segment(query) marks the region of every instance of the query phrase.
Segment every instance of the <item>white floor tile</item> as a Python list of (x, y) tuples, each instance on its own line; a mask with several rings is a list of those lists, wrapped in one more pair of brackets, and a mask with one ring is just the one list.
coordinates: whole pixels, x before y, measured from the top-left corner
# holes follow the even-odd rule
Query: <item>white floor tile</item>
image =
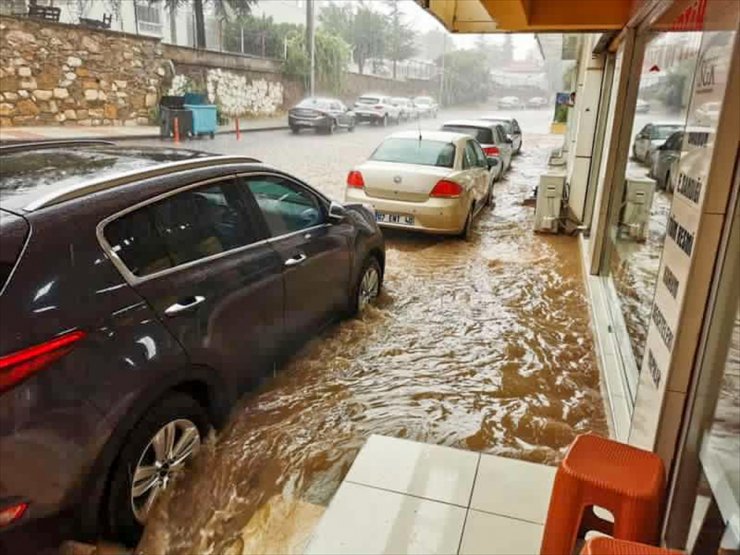
[(471, 508), (544, 525), (546, 519), (550, 496), (556, 468), (492, 455), (482, 455), (472, 497)]
[(468, 514), (459, 555), (534, 555), (539, 553), (540, 545), (544, 526), (523, 521), (477, 511), (471, 509)]
[(422, 499), (351, 483), (344, 482), (335, 495), (308, 545), (306, 554), (324, 555), (389, 554), (456, 554), (462, 533), (466, 510), (452, 505)]
[(479, 456), (473, 452), (382, 436), (372, 435), (358, 455), (345, 479), (352, 482), (390, 490), (466, 507), (469, 502)]

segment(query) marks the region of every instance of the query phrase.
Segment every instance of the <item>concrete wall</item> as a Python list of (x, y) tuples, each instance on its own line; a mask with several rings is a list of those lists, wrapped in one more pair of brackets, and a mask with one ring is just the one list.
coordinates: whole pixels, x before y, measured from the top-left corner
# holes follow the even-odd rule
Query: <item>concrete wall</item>
[(355, 73), (347, 73), (345, 81), (345, 87), (340, 96), (346, 103), (351, 104), (361, 95), (367, 93), (384, 93), (396, 96), (407, 96), (411, 97), (421, 95), (427, 95), (436, 97), (439, 90), (438, 81), (434, 80), (413, 80), (399, 81), (388, 78), (366, 75), (362, 75)]

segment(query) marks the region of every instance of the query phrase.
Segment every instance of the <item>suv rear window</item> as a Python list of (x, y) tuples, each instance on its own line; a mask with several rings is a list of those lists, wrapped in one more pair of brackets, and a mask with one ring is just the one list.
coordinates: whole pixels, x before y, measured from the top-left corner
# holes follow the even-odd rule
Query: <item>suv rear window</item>
[(10, 278), (12, 272), (20, 255), (28, 235), (29, 227), (25, 219), (0, 209), (0, 294), (4, 290)]
[(381, 143), (370, 158), (370, 160), (444, 167), (452, 168), (455, 156), (455, 146), (451, 143), (439, 141), (421, 140), (414, 138), (390, 138)]
[(381, 99), (378, 97), (363, 96), (358, 98), (357, 103), (362, 104), (375, 104), (380, 103)]
[(444, 125), (442, 129), (446, 131), (461, 133), (465, 134), (474, 138), (480, 143), (485, 144), (490, 144), (494, 143), (492, 131), (490, 128), (456, 125)]

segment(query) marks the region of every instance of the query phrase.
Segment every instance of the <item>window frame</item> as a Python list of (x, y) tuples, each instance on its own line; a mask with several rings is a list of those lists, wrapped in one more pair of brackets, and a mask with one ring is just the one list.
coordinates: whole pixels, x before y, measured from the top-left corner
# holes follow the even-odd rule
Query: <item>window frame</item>
[(475, 151), (478, 162), (478, 167), (488, 169), (488, 163), (487, 158), (480, 144), (476, 141), (471, 141), (473, 144), (473, 150)]
[[(477, 156), (475, 152), (475, 149), (472, 143), (475, 141), (471, 140), (466, 140), (465, 146), (462, 150), (462, 170), (468, 170), (473, 169), (479, 167), (477, 164)], [(470, 147), (475, 158), (473, 165), (466, 165), (466, 153), (469, 147)]]
[(129, 285), (133, 286), (177, 272), (185, 270), (201, 264), (248, 250), (268, 243), (269, 237), (265, 237), (262, 229), (248, 218), (254, 217), (247, 196), (240, 190), (240, 195), (245, 201), (247, 224), (261, 238), (254, 242), (180, 264), (149, 274), (141, 276), (135, 275), (113, 249), (105, 235), (105, 229), (108, 224), (129, 214), (174, 196), (190, 190), (217, 184), (226, 181), (237, 181), (237, 174), (231, 173), (211, 178), (181, 186), (149, 198), (116, 212), (100, 221), (96, 227), (96, 235), (98, 242), (106, 255)]

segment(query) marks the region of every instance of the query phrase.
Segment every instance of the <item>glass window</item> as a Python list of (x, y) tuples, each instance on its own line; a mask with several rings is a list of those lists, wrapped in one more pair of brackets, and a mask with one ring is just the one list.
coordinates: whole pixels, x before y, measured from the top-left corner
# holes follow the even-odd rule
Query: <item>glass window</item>
[(130, 271), (137, 276), (145, 276), (165, 269), (246, 245), (256, 241), (257, 237), (246, 218), (241, 197), (233, 179), (213, 185), (187, 190), (125, 215), (107, 225), (104, 232), (106, 239)]
[(512, 120), (512, 128), (514, 133), (520, 133), (521, 131), (521, 130), (518, 124), (517, 120), (513, 119), (515, 120)]
[(463, 155), (463, 169), (467, 169), (477, 167), (478, 163), (477, 158), (472, 141), (468, 141), (466, 144)]
[(501, 125), (497, 125), (496, 127), (497, 139), (496, 141), (498, 144), (507, 142), (506, 141), (506, 133), (505, 128)]
[(253, 195), (264, 217), (270, 233), (274, 237), (290, 233), (318, 225), (324, 222), (324, 217), (320, 202), (315, 195), (298, 185), (278, 176), (255, 176), (246, 179), (247, 186)]
[(442, 130), (465, 134), (474, 138), (481, 143), (490, 144), (493, 142), (492, 131), (490, 128), (482, 127), (477, 127), (461, 125), (444, 125)]
[(380, 161), (435, 166), (453, 168), (455, 153), (455, 146), (451, 143), (439, 141), (421, 140), (414, 138), (391, 138), (382, 142), (369, 159)]
[(478, 143), (471, 142), (470, 144), (472, 144), (476, 155), (477, 161), (477, 166), (487, 168), (488, 164), (486, 156), (481, 147)]

